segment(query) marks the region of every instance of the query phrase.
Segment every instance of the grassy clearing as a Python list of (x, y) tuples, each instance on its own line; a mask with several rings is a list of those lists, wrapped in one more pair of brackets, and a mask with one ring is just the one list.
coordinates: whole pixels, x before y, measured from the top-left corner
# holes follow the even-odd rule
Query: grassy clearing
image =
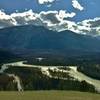
[(100, 100), (100, 94), (95, 94), (84, 92), (80, 92), (66, 91), (33, 91), (31, 92), (0, 92), (0, 100)]

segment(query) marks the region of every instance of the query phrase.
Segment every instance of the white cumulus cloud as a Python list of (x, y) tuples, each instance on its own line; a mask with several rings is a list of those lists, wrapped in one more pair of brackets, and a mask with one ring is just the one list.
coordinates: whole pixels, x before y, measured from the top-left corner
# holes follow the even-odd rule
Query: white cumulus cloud
[(85, 8), (77, 1), (79, 0), (72, 0), (72, 5), (74, 8), (79, 10), (81, 11)]
[(64, 10), (60, 10), (59, 13), (59, 17), (63, 19), (65, 18), (69, 18), (67, 17), (71, 18), (75, 16), (77, 14), (73, 12), (71, 13), (66, 13), (66, 11)]
[(1, 11), (0, 12), (0, 27), (4, 27), (8, 26), (6, 27), (17, 25), (23, 25), (32, 24), (39, 25), (37, 24), (42, 25), (46, 25), (44, 24), (49, 25), (51, 25), (49, 26), (61, 23), (65, 18), (68, 19), (66, 18), (71, 18), (75, 16), (75, 13), (74, 12), (70, 13), (67, 13), (67, 12), (63, 10), (57, 11), (50, 11), (44, 12), (46, 11), (42, 11), (39, 13), (35, 13), (31, 10), (27, 11), (26, 11), (22, 13), (18, 13), (17, 11), (17, 13), (13, 13), (9, 15), (8, 15), (5, 13)]
[(39, 4), (51, 3), (55, 1), (56, 0), (38, 0)]
[(0, 12), (0, 28), (11, 26), (17, 25), (17, 23), (15, 19), (1, 11)]
[(77, 23), (73, 21), (70, 20), (70, 18), (74, 17), (76, 14), (73, 12), (69, 13), (64, 10), (56, 11), (57, 10), (53, 11), (43, 11), (39, 13), (35, 13), (31, 10), (27, 11), (26, 11), (22, 13), (13, 13), (9, 15), (8, 15), (2, 11), (0, 11), (0, 28), (4, 28), (12, 26), (27, 25), (31, 25), (42, 26), (48, 28), (50, 30), (56, 31), (61, 32), (59, 31), (69, 30), (74, 32), (78, 34), (82, 34), (95, 36), (100, 35), (100, 18), (97, 18), (85, 20), (81, 22), (77, 22)]

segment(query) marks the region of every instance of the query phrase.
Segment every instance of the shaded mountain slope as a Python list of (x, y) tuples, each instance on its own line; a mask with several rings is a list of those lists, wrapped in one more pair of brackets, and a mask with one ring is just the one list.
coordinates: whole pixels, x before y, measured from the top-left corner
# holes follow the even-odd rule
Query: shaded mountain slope
[(3, 29), (0, 30), (0, 48), (11, 51), (12, 52), (16, 54), (32, 56), (33, 55), (45, 55), (62, 56), (74, 56), (85, 55), (89, 54), (98, 53), (100, 50), (100, 46), (99, 44), (100, 40), (96, 38), (88, 36), (77, 34), (73, 33), (75, 32), (68, 31), (58, 32), (60, 33), (53, 31), (49, 30), (43, 27), (31, 26), (31, 25), (29, 26), (20, 26), (14, 27)]

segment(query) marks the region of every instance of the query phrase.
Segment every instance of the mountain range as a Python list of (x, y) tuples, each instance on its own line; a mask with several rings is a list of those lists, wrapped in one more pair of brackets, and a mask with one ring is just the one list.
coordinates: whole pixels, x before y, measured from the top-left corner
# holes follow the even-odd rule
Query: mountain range
[(90, 55), (94, 53), (99, 53), (100, 48), (99, 41), (100, 43), (100, 39), (98, 38), (86, 35), (77, 34), (71, 31), (66, 31), (58, 32), (50, 30), (47, 29), (41, 26), (25, 25), (23, 26), (18, 26), (6, 28), (0, 30), (0, 46), (1, 50), (4, 50), (9, 51), (15, 54), (32, 56), (36, 55), (41, 56), (41, 53), (43, 56), (48, 55), (54, 55), (52, 56), (58, 55), (58, 56), (62, 55), (66, 57), (67, 56), (74, 56), (85, 55), (90, 54)]

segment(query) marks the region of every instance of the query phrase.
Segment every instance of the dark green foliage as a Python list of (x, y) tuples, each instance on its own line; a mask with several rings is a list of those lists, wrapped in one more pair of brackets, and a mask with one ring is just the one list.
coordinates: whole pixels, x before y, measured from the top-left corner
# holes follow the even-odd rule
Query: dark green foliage
[(51, 76), (55, 77), (59, 77), (57, 78), (59, 79), (63, 78), (61, 79), (66, 78), (68, 80), (74, 79), (67, 73), (62, 71), (56, 71), (56, 68), (54, 71), (50, 69), (49, 70), (49, 71), (51, 75)]
[(14, 54), (8, 50), (6, 50), (0, 49), (0, 65), (4, 64), (2, 63), (7, 63), (21, 60), (21, 57), (18, 56)]
[[(61, 53), (57, 54), (57, 52), (54, 52), (54, 56), (53, 54), (48, 54), (39, 56), (38, 54), (38, 56), (34, 55), (32, 58), (28, 58), (26, 63), (28, 64), (39, 65), (55, 66), (71, 66), (69, 65), (74, 66), (79, 66), (83, 65), (81, 66), (92, 64), (90, 65), (95, 64), (100, 64), (100, 53), (95, 53), (89, 54), (89, 53), (85, 55), (86, 54), (81, 55), (77, 55), (78, 51), (75, 56), (75, 54), (72, 55), (74, 56), (68, 55), (71, 53), (67, 54), (67, 56), (64, 54), (59, 54)], [(39, 57), (43, 57), (44, 59), (40, 61), (37, 59), (35, 59)]]
[(13, 77), (9, 77), (5, 74), (0, 74), (0, 90), (4, 91), (3, 90), (9, 91), (13, 90), (17, 90), (16, 83), (13, 83)]
[(82, 73), (86, 74), (86, 75), (96, 79), (100, 80), (100, 64), (83, 64), (85, 65), (81, 65), (78, 67), (78, 71), (82, 72)]
[(58, 67), (58, 69), (66, 70), (70, 71), (70, 68), (68, 66), (64, 66), (62, 67)]
[(94, 89), (92, 85), (87, 83), (86, 81), (81, 81), (81, 83), (80, 88), (81, 86), (80, 90), (82, 91), (86, 91), (84, 92), (89, 91), (94, 92)]

